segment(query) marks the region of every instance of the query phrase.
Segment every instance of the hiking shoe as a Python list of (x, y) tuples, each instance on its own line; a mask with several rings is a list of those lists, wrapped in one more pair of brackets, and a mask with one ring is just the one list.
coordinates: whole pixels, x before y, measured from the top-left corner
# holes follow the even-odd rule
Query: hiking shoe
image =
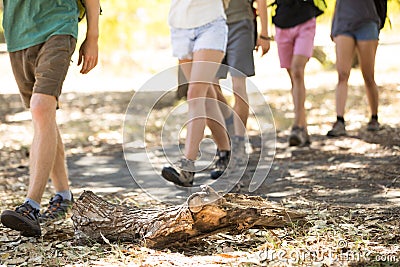
[(224, 172), (228, 166), (230, 159), (230, 157), (231, 151), (221, 151), (217, 150), (217, 159), (215, 165), (214, 170), (211, 171), (210, 175), (212, 179), (218, 179)]
[(233, 117), (233, 113), (231, 113), (231, 115), (226, 119), (225, 120), (225, 124), (227, 133), (229, 138), (233, 138), (235, 135), (234, 121)]
[(378, 131), (380, 130), (380, 126), (379, 122), (375, 119), (371, 119), (368, 123), (367, 126), (367, 130), (370, 131)]
[(19, 206), (14, 210), (5, 210), (1, 215), (1, 221), (3, 225), (7, 227), (20, 232), (22, 236), (29, 237), (34, 237), (41, 236), (41, 230), (39, 222), (40, 213), (39, 210), (35, 209), (27, 202)]
[(180, 169), (180, 173), (174, 168), (170, 166), (162, 168), (162, 177), (171, 182), (179, 186), (186, 187), (191, 187), (193, 186), (194, 174), (195, 167), (194, 166), (194, 161), (185, 158), (181, 158), (176, 164), (179, 169)]
[(328, 130), (327, 136), (332, 137), (336, 137), (343, 136), (347, 135), (345, 128), (345, 124), (344, 123), (340, 121), (336, 121), (333, 125), (332, 129), (329, 132)]
[(308, 133), (305, 127), (293, 126), (289, 138), (288, 137), (289, 146), (302, 146), (309, 145), (310, 143), (310, 141)]
[(40, 218), (40, 222), (52, 221), (53, 220), (65, 219), (67, 214), (71, 209), (74, 202), (73, 197), (69, 200), (64, 199), (61, 195), (57, 194), (49, 200), (49, 205)]
[(232, 144), (231, 153), (235, 159), (235, 163), (239, 166), (243, 167), (243, 166), (247, 165), (248, 159), (248, 155), (246, 154), (245, 139), (238, 136), (234, 136), (232, 139)]

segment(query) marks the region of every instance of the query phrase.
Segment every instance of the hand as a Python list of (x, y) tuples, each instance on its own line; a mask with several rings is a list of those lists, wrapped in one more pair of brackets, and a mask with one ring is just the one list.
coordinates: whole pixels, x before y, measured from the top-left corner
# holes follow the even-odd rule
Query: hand
[(259, 37), (257, 38), (256, 51), (259, 51), (261, 47), (261, 56), (263, 56), (269, 51), (270, 47), (270, 40), (266, 40)]
[(98, 45), (97, 38), (92, 39), (88, 38), (86, 38), (84, 42), (82, 44), (79, 50), (79, 52), (78, 67), (83, 61), (82, 67), (79, 73), (86, 74), (96, 66), (98, 62)]

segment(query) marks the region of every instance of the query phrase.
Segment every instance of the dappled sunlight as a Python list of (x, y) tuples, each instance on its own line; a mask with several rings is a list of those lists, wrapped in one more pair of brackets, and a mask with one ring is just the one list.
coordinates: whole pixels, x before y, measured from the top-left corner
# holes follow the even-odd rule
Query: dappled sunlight
[(393, 204), (397, 206), (400, 206), (400, 191), (398, 188), (397, 190), (393, 189), (389, 189), (388, 191), (383, 194), (379, 194), (374, 196), (374, 198), (384, 198), (386, 199)]
[(23, 146), (27, 147), (26, 146), (30, 145), (33, 137), (33, 129), (30, 122), (25, 121), (23, 125), (15, 124), (11, 125), (0, 123), (0, 149), (7, 147), (12, 148), (18, 150)]
[(283, 191), (268, 193), (266, 195), (267, 197), (274, 198), (281, 198), (289, 196), (293, 196), (298, 195), (299, 191), (298, 189), (294, 188), (292, 188), (288, 187), (287, 189), (286, 187), (284, 191)]
[(294, 177), (294, 178), (298, 178), (303, 177), (308, 175), (308, 172), (300, 170), (292, 170), (291, 172), (290, 170), (290, 175)]
[(356, 195), (362, 191), (359, 189), (354, 188), (348, 189), (340, 188), (342, 189), (320, 188), (315, 188), (317, 189), (313, 190), (316, 195), (319, 196), (324, 196), (339, 197), (352, 196)]
[(361, 169), (366, 167), (366, 165), (361, 162), (354, 163), (350, 162), (346, 162), (342, 163), (339, 163), (337, 166), (338, 169)]
[[(368, 248), (374, 253), (400, 253), (399, 241), (400, 187), (400, 65), (396, 56), (400, 50), (400, 18), (397, 7), (394, 14), (389, 13), (393, 26), (382, 31), (376, 59), (376, 78), (380, 95), (379, 118), (382, 128), (378, 133), (365, 131), (370, 113), (361, 72), (358, 68), (352, 69), (345, 117), (348, 136), (327, 139), (326, 134), (336, 119), (335, 98), (337, 74), (334, 68), (335, 48), (329, 36), (330, 22), (326, 15), (318, 25), (315, 44), (322, 49), (331, 63), (324, 65), (312, 57), (306, 67), (305, 80), (307, 91), (305, 104), (312, 144), (305, 147), (288, 147), (288, 139), (294, 118), (290, 81), (286, 71), (280, 68), (276, 44), (272, 41), (270, 50), (263, 58), (255, 51), (256, 75), (247, 80), (255, 86), (249, 95), (251, 106), (265, 111), (270, 108), (273, 115), (273, 123), (260, 124), (260, 119), (251, 115), (248, 122), (249, 143), (247, 148), (249, 164), (235, 191), (241, 194), (253, 194), (307, 214), (304, 224), (293, 224), (280, 229), (254, 229), (235, 235), (228, 232), (199, 239), (197, 243), (164, 250), (154, 250), (131, 243), (93, 243), (89, 246), (78, 246), (73, 243), (74, 236), (72, 220), (44, 227), (44, 236), (41, 240), (25, 239), (4, 228), (0, 228), (0, 248), (3, 260), (15, 253), (14, 265), (29, 265), (33, 261), (42, 262), (49, 254), (53, 265), (65, 265), (64, 258), (77, 266), (95, 265), (102, 266), (145, 265), (176, 266), (193, 265), (204, 266), (238, 265), (240, 261), (246, 266), (269, 264), (273, 266), (277, 262), (261, 260), (265, 249), (295, 253), (301, 251), (332, 249), (333, 253), (359, 251)], [(61, 96), (57, 119), (66, 150), (67, 162), (72, 191), (76, 199), (86, 190), (91, 190), (113, 203), (137, 208), (148, 207), (164, 207), (171, 199), (182, 204), (192, 191), (180, 189), (160, 177), (162, 167), (181, 156), (170, 143), (184, 144), (187, 132), (180, 122), (187, 120), (187, 107), (172, 91), (156, 103), (150, 103), (154, 92), (138, 95), (137, 103), (126, 110), (134, 94), (157, 73), (176, 66), (177, 60), (172, 55), (167, 17), (170, 0), (154, 1), (102, 1), (100, 57), (99, 65), (88, 75), (80, 75), (75, 51)], [(29, 179), (29, 150), (33, 135), (30, 112), (22, 106), (7, 54), (0, 52), (0, 186), (2, 207), (12, 208), (24, 199)], [(256, 170), (261, 170), (266, 179), (255, 192), (249, 192), (250, 179)], [(215, 144), (208, 142), (203, 147), (199, 165), (208, 165), (207, 156), (215, 156)], [(195, 185), (215, 183), (209, 177), (209, 168), (196, 175)], [(50, 188), (46, 188), (42, 205), (46, 205), (54, 189), (50, 182)], [(163, 77), (165, 84), (176, 83), (177, 76), (173, 74)], [(168, 126), (164, 121), (174, 107), (176, 116)], [(85, 35), (85, 23), (80, 23), (79, 44)], [(272, 167), (256, 163), (273, 157)], [(338, 246), (340, 240), (348, 242), (347, 247), (341, 250)], [(224, 89), (227, 98), (232, 105), (233, 95)], [(221, 84), (231, 88), (231, 80), (222, 80)], [(170, 158), (164, 157), (168, 150), (176, 151)], [(263, 141), (259, 136), (261, 130), (268, 132)], [(124, 142), (124, 126), (130, 141)], [(208, 138), (212, 134), (207, 127), (205, 134)], [(129, 169), (126, 163), (133, 163), (133, 168)], [(166, 131), (161, 139), (160, 129)], [(158, 193), (157, 199), (150, 191)]]
[(16, 113), (11, 115), (7, 115), (5, 118), (6, 121), (11, 122), (18, 122), (31, 120), (31, 113), (28, 111), (24, 111), (22, 112)]

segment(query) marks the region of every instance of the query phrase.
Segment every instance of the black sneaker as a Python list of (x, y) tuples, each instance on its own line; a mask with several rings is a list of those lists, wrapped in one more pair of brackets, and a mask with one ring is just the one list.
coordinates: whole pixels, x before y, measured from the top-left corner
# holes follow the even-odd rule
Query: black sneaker
[(35, 209), (27, 202), (21, 205), (14, 210), (5, 210), (1, 215), (1, 221), (3, 225), (7, 227), (20, 232), (22, 236), (29, 237), (34, 237), (41, 236), (41, 230), (39, 220), (40, 215), (39, 210)]
[(230, 151), (217, 151), (217, 160), (215, 164), (214, 170), (211, 171), (210, 175), (212, 179), (218, 179), (224, 172), (227, 168), (230, 160)]
[(41, 216), (40, 218), (40, 222), (43, 222), (55, 220), (62, 219), (66, 218), (66, 215), (72, 207), (72, 206), (74, 202), (72, 194), (71, 196), (72, 196), (71, 200), (64, 200), (62, 196), (58, 194), (55, 195), (55, 196), (51, 198), (50, 202), (48, 207)]

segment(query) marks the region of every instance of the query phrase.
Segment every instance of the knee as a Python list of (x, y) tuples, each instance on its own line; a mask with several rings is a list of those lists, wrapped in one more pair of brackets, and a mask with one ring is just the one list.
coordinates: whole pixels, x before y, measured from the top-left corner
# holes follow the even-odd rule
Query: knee
[(45, 96), (34, 94), (31, 99), (30, 104), (30, 109), (34, 123), (48, 123), (48, 121), (54, 119), (55, 117), (56, 107), (57, 103), (55, 97), (51, 96)]
[(297, 65), (291, 67), (291, 75), (293, 80), (296, 81), (300, 81), (304, 80), (304, 68), (299, 66), (295, 66)]
[(338, 78), (339, 82), (346, 82), (346, 84), (348, 80), (350, 75), (350, 71), (342, 71), (338, 70)]
[(189, 100), (199, 98), (203, 98), (207, 96), (207, 85), (200, 83), (194, 83), (190, 84), (188, 89), (187, 98)]

